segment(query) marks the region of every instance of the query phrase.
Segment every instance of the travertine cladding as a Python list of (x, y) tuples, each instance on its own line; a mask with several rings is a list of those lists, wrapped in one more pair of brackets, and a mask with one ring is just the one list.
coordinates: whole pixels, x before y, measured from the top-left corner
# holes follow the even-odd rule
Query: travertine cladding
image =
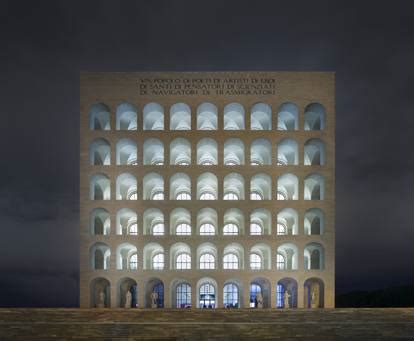
[[(119, 307), (121, 302), (119, 284), (123, 278), (131, 278), (137, 282), (138, 307), (148, 306), (148, 282), (155, 278), (164, 283), (164, 307), (175, 307), (173, 287), (180, 280), (190, 284), (192, 289), (192, 307), (198, 307), (197, 282), (204, 277), (213, 278), (217, 282), (216, 293), (216, 306), (223, 307), (223, 288), (226, 282), (231, 281), (239, 285), (239, 303), (241, 307), (249, 307), (249, 284), (257, 278), (267, 280), (271, 286), (267, 306), (276, 308), (276, 287), (279, 280), (287, 277), (297, 281), (297, 304), (298, 308), (310, 305), (306, 302), (304, 284), (307, 279), (318, 277), (324, 284), (324, 307), (334, 307), (335, 282), (335, 214), (335, 126), (334, 73), (324, 72), (268, 72), (114, 73), (86, 73), (81, 73), (80, 119), (80, 306), (89, 307), (94, 304), (91, 295), (91, 282), (97, 278), (106, 278), (110, 284), (110, 307)], [(140, 80), (145, 79), (221, 79), (274, 79), (274, 94), (219, 95), (212, 92), (207, 95), (142, 95), (139, 88)], [(145, 174), (155, 172), (164, 176), (165, 201), (142, 200), (142, 180)], [(186, 103), (191, 109), (192, 131), (169, 131), (169, 108), (176, 103)], [(164, 109), (164, 131), (142, 131), (142, 108), (149, 102), (159, 103)], [(191, 143), (192, 162), (190, 166), (169, 165), (169, 142), (178, 137), (183, 137)], [(155, 137), (164, 142), (165, 166), (143, 166), (142, 157), (144, 139)], [(249, 201), (250, 179), (254, 174), (264, 172), (272, 177), (272, 200)], [(192, 236), (170, 235), (169, 212), (176, 207), (186, 208), (191, 212)], [(196, 143), (203, 137), (212, 137), (218, 143), (218, 165), (210, 166), (196, 165)], [(204, 172), (213, 172), (218, 178), (218, 200), (208, 201), (193, 200), (196, 196), (197, 177)], [(245, 164), (238, 166), (223, 166), (223, 151), (224, 141), (231, 137), (240, 138), (245, 143)], [(190, 176), (192, 201), (169, 200), (169, 177), (180, 171)], [(271, 235), (249, 236), (249, 217), (252, 210), (260, 207), (268, 209), (272, 216)], [(250, 143), (257, 138), (267, 138), (272, 144), (272, 166), (250, 166)], [(165, 236), (143, 235), (142, 214), (146, 208), (158, 208), (164, 212)], [(245, 200), (235, 201), (222, 201), (224, 176), (233, 172), (241, 174), (245, 181)], [(196, 234), (196, 219), (198, 210), (204, 207), (216, 208), (218, 215), (217, 235), (213, 236), (201, 236)], [(192, 270), (170, 270), (169, 247), (176, 242), (183, 242), (191, 247)], [(245, 234), (236, 236), (222, 236), (224, 210), (229, 208), (239, 208), (244, 212)], [(326, 163), (322, 166), (304, 166), (304, 143), (311, 138), (319, 138), (326, 144)], [(299, 178), (299, 200), (276, 200), (277, 178), (284, 173), (292, 173)], [(250, 109), (258, 101), (270, 105), (272, 110), (272, 130), (250, 130)], [(288, 136), (298, 143), (299, 165), (276, 166), (277, 143)], [(134, 104), (138, 110), (137, 130), (125, 131), (116, 130), (116, 107), (123, 102)], [(213, 103), (218, 108), (218, 130), (196, 130), (196, 111), (198, 106), (205, 102)], [(277, 109), (285, 102), (295, 103), (299, 109), (298, 130), (290, 131), (277, 130)], [(138, 201), (116, 200), (116, 177), (125, 172), (134, 175), (138, 181)], [(143, 270), (143, 247), (151, 242), (156, 242), (163, 246), (165, 253), (165, 270)], [(226, 105), (233, 102), (240, 103), (245, 109), (245, 130), (223, 130), (223, 110)], [(320, 103), (326, 110), (326, 128), (319, 131), (304, 131), (304, 110), (310, 103)], [(116, 166), (115, 145), (120, 138), (129, 138), (137, 142), (137, 165)], [(276, 215), (283, 208), (294, 208), (298, 214), (298, 235), (276, 235)], [(116, 213), (123, 208), (130, 208), (138, 213), (138, 235), (116, 235)], [(118, 246), (125, 241), (137, 247), (138, 255), (138, 268), (134, 270), (116, 270), (116, 251)], [(271, 247), (271, 270), (250, 270), (249, 265), (249, 253), (251, 246), (263, 242)], [(96, 138), (105, 138), (111, 145), (111, 159), (110, 166), (89, 165), (89, 146)], [(298, 247), (298, 270), (276, 270), (277, 247), (288, 242)], [(89, 178), (96, 173), (105, 173), (110, 179), (111, 200), (89, 200)], [(223, 270), (222, 262), (224, 246), (234, 242), (241, 244), (244, 248), (244, 269), (234, 270)], [(110, 109), (110, 130), (89, 130), (89, 116), (91, 105), (104, 102)], [(325, 180), (325, 200), (304, 200), (304, 178), (311, 173), (321, 174)], [(215, 270), (197, 270), (196, 249), (203, 242), (211, 242), (217, 249), (217, 266)], [(324, 250), (324, 268), (320, 270), (304, 270), (304, 247), (311, 242), (320, 243)], [(311, 208), (321, 208), (325, 217), (324, 232), (320, 235), (304, 235), (304, 213)], [(92, 235), (90, 228), (90, 213), (95, 208), (104, 208), (110, 212), (110, 235)], [(90, 248), (97, 242), (104, 242), (111, 250), (109, 270), (91, 270)]]

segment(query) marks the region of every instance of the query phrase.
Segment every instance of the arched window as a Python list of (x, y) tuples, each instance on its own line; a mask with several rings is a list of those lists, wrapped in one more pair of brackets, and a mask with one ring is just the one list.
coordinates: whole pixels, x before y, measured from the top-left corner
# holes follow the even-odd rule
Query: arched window
[(191, 227), (190, 225), (185, 223), (180, 223), (182, 224), (178, 224), (176, 228), (176, 235), (191, 235)]
[(129, 269), (134, 270), (136, 270), (138, 267), (138, 258), (136, 253), (132, 255), (131, 256), (129, 259)]
[(214, 104), (208, 103), (202, 103), (197, 109), (197, 129), (200, 130), (217, 130), (217, 116), (218, 111), (217, 108)]
[(325, 125), (326, 115), (325, 109), (321, 104), (317, 103), (313, 103), (308, 105), (305, 109), (304, 120), (304, 130), (323, 130), (325, 129)]
[(224, 107), (224, 130), (244, 130), (245, 128), (245, 112), (243, 106), (238, 103), (230, 103)]
[(137, 165), (137, 144), (133, 140), (124, 138), (118, 141), (116, 145), (116, 164), (119, 165)]
[(251, 112), (251, 130), (271, 130), (272, 128), (272, 121), (271, 117), (272, 115), (272, 111), (270, 106), (264, 103), (257, 103), (252, 107)]
[(239, 200), (239, 197), (237, 193), (233, 192), (227, 192), (226, 194), (225, 192), (223, 199), (226, 200)]
[(262, 269), (262, 258), (259, 254), (255, 253), (251, 253), (250, 256), (250, 267), (253, 271), (254, 270)]
[(310, 139), (305, 143), (304, 148), (304, 165), (324, 165), (325, 163), (325, 144), (319, 139)]
[(206, 253), (200, 256), (199, 265), (200, 269), (215, 269), (215, 256), (209, 253)]
[(242, 140), (240, 139), (235, 138), (231, 138), (227, 140), (226, 140), (224, 144), (224, 165), (229, 166), (240, 165), (244, 165), (245, 163), (245, 157), (244, 144)]
[(191, 110), (189, 106), (187, 104), (183, 103), (176, 103), (171, 107), (170, 112), (170, 129), (173, 130), (191, 130)]
[(170, 165), (177, 165), (186, 166), (191, 164), (191, 146), (190, 142), (186, 139), (182, 138), (175, 138), (170, 144)]
[(90, 165), (110, 165), (110, 145), (108, 141), (104, 139), (95, 139), (90, 145), (89, 149), (89, 153)]
[(257, 298), (258, 294), (262, 294), (262, 289), (260, 285), (256, 283), (251, 283), (250, 288), (250, 307), (252, 308), (256, 308), (257, 306)]
[(277, 200), (298, 200), (298, 177), (292, 174), (288, 173), (280, 176), (279, 177), (277, 181)]
[(190, 308), (191, 306), (191, 287), (189, 284), (185, 283), (180, 283), (176, 288), (176, 307), (179, 308)]
[(277, 150), (277, 164), (280, 165), (298, 165), (298, 145), (296, 141), (292, 139), (283, 139), (278, 143)]
[(269, 140), (264, 138), (261, 138), (254, 140), (251, 145), (250, 151), (251, 159), (251, 165), (271, 165), (272, 161), (272, 149), (271, 144)]
[(151, 200), (164, 200), (164, 193), (162, 192), (156, 192), (152, 194)]
[(215, 227), (210, 223), (205, 223), (200, 226), (200, 235), (206, 236), (209, 235), (215, 235)]
[(237, 225), (233, 223), (229, 223), (225, 225), (224, 224), (223, 231), (223, 235), (238, 235), (239, 233), (239, 229)]
[(176, 259), (176, 269), (180, 270), (184, 270), (191, 269), (191, 256), (187, 253), (181, 253), (180, 255), (179, 253)]
[(282, 254), (278, 253), (277, 254), (276, 266), (277, 270), (285, 270), (286, 266), (286, 263), (285, 258)]
[(297, 106), (295, 104), (291, 103), (283, 103), (279, 108), (277, 116), (278, 116), (278, 130), (298, 130), (298, 115), (299, 111)]
[(152, 258), (152, 269), (157, 270), (163, 270), (164, 268), (164, 254), (162, 253), (156, 253)]
[(191, 194), (187, 192), (184, 191), (182, 192), (177, 193), (175, 200), (191, 200)]
[(197, 144), (197, 164), (205, 166), (216, 165), (218, 164), (218, 159), (217, 142), (214, 140), (210, 138), (202, 138)]
[(116, 111), (116, 129), (119, 130), (137, 130), (137, 110), (135, 106), (129, 103), (124, 102), (119, 105)]
[(229, 283), (224, 286), (223, 291), (223, 303), (225, 308), (239, 308), (239, 290), (237, 285), (233, 283)]
[(323, 211), (317, 208), (312, 208), (308, 210), (307, 210), (304, 217), (304, 229), (305, 235), (318, 235), (323, 234), (324, 226), (324, 216)]
[(137, 190), (137, 182), (136, 178), (132, 175), (128, 173), (123, 173), (117, 177), (116, 183), (117, 199), (118, 200), (136, 200), (138, 199)]
[(90, 110), (89, 113), (89, 126), (90, 130), (110, 130), (110, 111), (109, 107), (102, 103), (99, 103), (92, 105)]
[(143, 147), (143, 164), (146, 165), (163, 165), (164, 163), (164, 146), (162, 142), (158, 139), (154, 138), (149, 138), (145, 140)]
[(305, 178), (304, 183), (304, 200), (324, 200), (325, 192), (325, 183), (324, 178), (322, 175), (318, 174), (310, 174)]
[(282, 223), (278, 222), (277, 225), (277, 235), (287, 235), (287, 230), (286, 226)]
[(216, 200), (216, 198), (214, 194), (214, 193), (206, 191), (206, 192), (201, 193), (201, 196), (200, 194), (199, 200)]
[(217, 200), (218, 186), (218, 181), (216, 176), (212, 173), (202, 173), (197, 179), (197, 198), (200, 200)]
[[(243, 176), (237, 173), (229, 173), (231, 174), (227, 174), (224, 178), (223, 184), (224, 200), (240, 200), (244, 200), (244, 180)], [(228, 194), (230, 194), (229, 196), (225, 196)], [(230, 198), (226, 199), (226, 197)]]
[(143, 129), (146, 130), (164, 130), (164, 108), (160, 105), (157, 103), (149, 103), (144, 106), (143, 111)]
[(164, 235), (164, 223), (156, 223), (152, 228), (152, 235), (156, 236), (160, 236)]
[(226, 269), (239, 269), (239, 259), (237, 255), (233, 253), (229, 253), (229, 254), (224, 255), (223, 260), (223, 268)]
[(254, 191), (252, 192), (251, 192), (250, 196), (250, 200), (263, 200), (263, 196), (258, 192)]
[(257, 223), (251, 223), (250, 226), (250, 235), (262, 235), (263, 233), (263, 229), (261, 225)]
[(135, 221), (131, 222), (128, 226), (128, 234), (131, 235), (138, 235), (138, 230), (137, 223), (138, 222)]
[(199, 304), (200, 308), (214, 308), (215, 306), (215, 288), (212, 284), (208, 283), (205, 283), (200, 286), (199, 293)]
[(109, 177), (104, 174), (94, 174), (90, 179), (90, 200), (110, 200), (110, 182)]

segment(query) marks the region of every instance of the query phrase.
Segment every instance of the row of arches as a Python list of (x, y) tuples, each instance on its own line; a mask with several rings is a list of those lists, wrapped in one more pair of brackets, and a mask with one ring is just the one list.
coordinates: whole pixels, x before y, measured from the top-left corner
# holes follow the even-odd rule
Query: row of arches
[[(255, 278), (251, 281), (246, 283), (236, 278), (226, 280), (220, 291), (217, 281), (213, 278), (209, 277), (202, 278), (193, 284), (189, 281), (184, 279), (173, 279), (167, 287), (160, 278), (149, 278), (139, 289), (137, 281), (130, 277), (122, 278), (116, 284), (116, 302), (111, 303), (111, 284), (109, 280), (103, 277), (99, 277), (92, 280), (90, 284), (90, 307), (107, 307), (132, 308), (142, 307), (147, 308), (166, 308), (166, 297), (170, 298), (168, 307), (181, 309), (192, 308), (211, 309), (220, 307), (237, 309), (238, 308), (295, 308), (299, 307), (312, 308), (324, 308), (324, 296), (325, 286), (322, 279), (315, 277), (306, 279), (303, 283), (303, 301), (299, 302), (298, 291), (298, 283), (294, 278), (286, 277), (277, 281), (272, 288), (271, 281), (264, 277)], [(248, 289), (248, 298), (243, 292)], [(139, 295), (139, 290), (143, 290), (143, 296)], [(139, 302), (139, 297), (144, 301)]]
[[(245, 144), (240, 138), (230, 138), (225, 141), (223, 148), (223, 164), (226, 166), (245, 165)], [(191, 165), (192, 161), (191, 142), (184, 138), (176, 138), (170, 144), (169, 149), (170, 153), (169, 164), (185, 166)], [(276, 161), (278, 166), (291, 165), (299, 165), (299, 160), (298, 144), (294, 139), (288, 138), (284, 138), (277, 144)], [(218, 144), (213, 138), (204, 138), (199, 140), (196, 146), (196, 161), (197, 165), (218, 165)], [(167, 163), (164, 156), (164, 144), (160, 139), (154, 138), (149, 138), (144, 141), (143, 150), (142, 161), (144, 165), (163, 165)], [(272, 146), (270, 141), (265, 138), (259, 138), (252, 142), (250, 148), (250, 164), (255, 166), (260, 165), (272, 165)], [(321, 140), (317, 138), (311, 138), (304, 143), (303, 165), (324, 165), (326, 157), (325, 154), (325, 143)], [(111, 165), (111, 145), (106, 139), (100, 138), (93, 141), (89, 147), (89, 161), (90, 165)], [(137, 143), (130, 139), (125, 138), (120, 140), (116, 144), (116, 165), (137, 165)]]
[[(149, 208), (144, 211), (140, 223), (142, 229), (139, 233), (138, 215), (134, 210), (127, 208), (120, 209), (116, 214), (116, 235), (136, 235), (140, 234), (160, 236), (168, 234), (179, 236), (187, 236), (194, 235), (211, 236), (218, 235), (218, 215), (216, 210), (208, 207), (199, 210), (193, 219), (188, 209), (178, 207), (169, 212), (169, 232), (166, 227), (164, 213), (158, 208)], [(250, 225), (246, 227), (245, 212), (237, 208), (230, 208), (225, 211), (222, 218), (223, 224), (221, 234), (233, 236), (249, 234), (254, 235), (271, 235), (274, 222), (277, 235), (299, 235), (299, 216), (296, 210), (289, 208), (281, 209), (276, 216), (276, 222), (272, 221), (272, 215), (269, 210), (262, 208), (252, 210), (247, 217)], [(323, 234), (325, 226), (325, 219), (323, 211), (318, 208), (310, 208), (303, 215), (303, 234), (308, 235), (318, 235)], [(111, 235), (111, 217), (109, 211), (103, 208), (94, 208), (90, 214), (90, 234), (95, 235)]]
[[(169, 197), (165, 199), (164, 190), (164, 176), (154, 172), (144, 175), (142, 183), (142, 193), (138, 193), (138, 186), (136, 177), (129, 173), (123, 173), (116, 177), (116, 200), (123, 200), (163, 200), (167, 199), (172, 200), (220, 200), (272, 200), (272, 177), (264, 173), (258, 173), (250, 178), (250, 189), (249, 198), (245, 198), (245, 177), (238, 173), (228, 173), (223, 180), (223, 189), (222, 198), (218, 197), (218, 179), (216, 175), (210, 172), (206, 172), (198, 176), (194, 193), (192, 193), (190, 176), (184, 173), (176, 173), (169, 178)], [(286, 173), (276, 178), (276, 200), (299, 200), (299, 181), (297, 175)], [(303, 200), (324, 200), (325, 194), (325, 181), (323, 175), (316, 173), (311, 173), (304, 178)], [(90, 177), (90, 200), (110, 200), (110, 178), (101, 172)]]
[[(153, 102), (147, 104), (143, 107), (142, 118), (142, 130), (165, 130), (164, 121), (165, 110), (163, 106), (158, 103)], [(230, 103), (224, 106), (223, 115), (223, 130), (242, 130), (246, 129), (245, 115), (246, 117), (245, 109), (240, 103)], [(294, 103), (286, 102), (279, 107), (276, 114), (277, 126), (278, 130), (299, 130), (299, 109)], [(218, 108), (214, 104), (205, 102), (198, 106), (196, 110), (196, 126), (197, 130), (218, 130)], [(176, 103), (171, 106), (169, 112), (170, 123), (169, 130), (192, 130), (191, 107), (184, 103)], [(255, 103), (250, 110), (250, 130), (272, 130), (272, 110), (271, 106), (265, 103)], [(116, 130), (137, 130), (138, 126), (137, 121), (137, 117), (138, 111), (137, 107), (130, 103), (124, 102), (119, 105), (116, 110)], [(304, 130), (323, 130), (326, 125), (326, 112), (324, 107), (318, 103), (311, 103), (305, 107), (303, 127)], [(111, 130), (110, 113), (110, 109), (105, 103), (98, 103), (91, 106), (89, 113), (89, 126), (90, 130)]]
[[(166, 259), (166, 252), (163, 246), (152, 241), (144, 247), (139, 258), (137, 247), (130, 243), (122, 243), (116, 249), (116, 270), (136, 270), (140, 268), (139, 260), (143, 270), (189, 270), (193, 269), (208, 270), (222, 269), (227, 270), (241, 270), (245, 269), (256, 270), (298, 270), (299, 249), (294, 243), (284, 243), (277, 247), (272, 262), (272, 248), (266, 243), (257, 243), (250, 248), (248, 255), (248, 261), (245, 257), (244, 247), (238, 243), (230, 243), (221, 250), (222, 257), (219, 257), (218, 250), (214, 244), (208, 242), (200, 244), (193, 252), (188, 244), (181, 242), (177, 242), (170, 246), (168, 254), (169, 263)], [(322, 245), (312, 241), (303, 248), (303, 266), (305, 270), (324, 270), (324, 249)], [(106, 270), (110, 268), (110, 248), (106, 243), (98, 242), (91, 246), (90, 252), (91, 270)]]

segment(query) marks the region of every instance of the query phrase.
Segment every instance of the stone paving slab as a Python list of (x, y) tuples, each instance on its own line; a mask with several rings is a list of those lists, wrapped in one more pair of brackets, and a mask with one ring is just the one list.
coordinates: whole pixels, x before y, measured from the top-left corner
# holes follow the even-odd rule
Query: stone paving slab
[(0, 340), (68, 340), (72, 339), (89, 340), (93, 339), (140, 340), (253, 340), (261, 339), (276, 340), (355, 340), (414, 340), (414, 308), (376, 309), (337, 309), (253, 310), (249, 309), (229, 310), (209, 310), (189, 309), (183, 310), (165, 309), (161, 310), (139, 309), (19, 309), (1, 308), (0, 313)]

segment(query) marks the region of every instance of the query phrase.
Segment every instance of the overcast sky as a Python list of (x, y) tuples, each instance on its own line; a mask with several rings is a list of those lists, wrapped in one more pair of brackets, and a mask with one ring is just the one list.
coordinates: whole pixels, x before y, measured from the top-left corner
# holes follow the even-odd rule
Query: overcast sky
[(79, 164), (79, 71), (188, 71), (252, 70), (287, 71), (336, 71), (337, 88), (336, 133), (336, 251), (336, 279), (338, 292), (414, 283), (414, 241), (413, 210), (414, 174), (413, 135), (414, 24), (412, 8), (407, 7), (408, 1), (381, 2), (377, 1), (261, 1), (80, 1), (0, 1), (0, 113), (1, 117), (0, 219), (0, 305), (39, 306), (78, 306), (79, 218), (78, 200)]

